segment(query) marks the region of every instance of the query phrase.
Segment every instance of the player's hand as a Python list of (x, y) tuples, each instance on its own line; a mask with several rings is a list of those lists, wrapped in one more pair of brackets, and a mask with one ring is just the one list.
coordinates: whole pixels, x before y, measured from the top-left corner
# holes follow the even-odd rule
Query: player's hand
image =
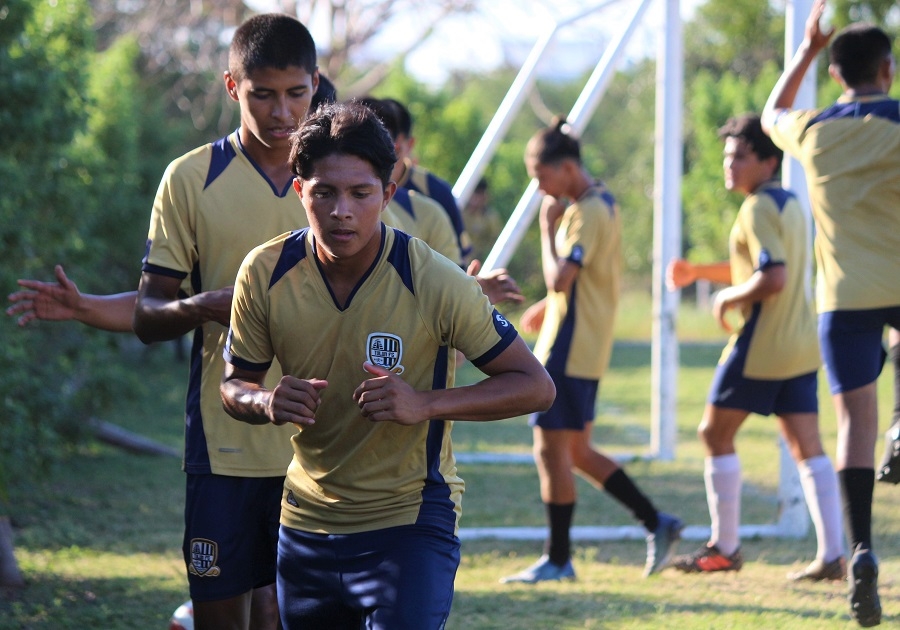
[(524, 333), (534, 333), (539, 331), (543, 323), (545, 312), (545, 301), (541, 300), (528, 308), (523, 314), (520, 319), (520, 327)]
[(297, 425), (310, 425), (315, 424), (315, 416), (321, 402), (320, 391), (329, 385), (327, 381), (319, 379), (301, 379), (288, 375), (284, 375), (272, 391), (267, 411), (270, 421), (276, 425), (282, 425), (290, 422)]
[(423, 406), (419, 392), (417, 392), (397, 375), (365, 361), (363, 368), (375, 377), (363, 381), (353, 394), (353, 398), (360, 408), (363, 416), (374, 422), (388, 421), (403, 425), (415, 425), (427, 419), (423, 414)]
[(522, 303), (524, 298), (517, 283), (509, 274), (507, 269), (503, 268), (494, 270), (483, 275), (479, 275), (482, 263), (476, 259), (469, 264), (466, 273), (476, 278), (484, 293), (489, 299), (492, 305), (504, 302)]
[(666, 285), (669, 291), (674, 291), (695, 282), (697, 278), (696, 272), (694, 265), (683, 259), (675, 259), (670, 262), (667, 268), (666, 275)]
[(741, 303), (734, 295), (734, 287), (727, 287), (717, 292), (714, 297), (712, 309), (714, 317), (722, 329), (729, 333), (733, 332), (732, 327), (726, 319), (726, 315), (729, 310), (739, 307)]
[(80, 306), (81, 295), (75, 283), (68, 279), (61, 265), (56, 265), (54, 270), (57, 282), (44, 282), (35, 280), (23, 279), (18, 280), (18, 284), (26, 289), (9, 294), (8, 299), (14, 304), (5, 311), (10, 316), (18, 316), (17, 325), (24, 326), (36, 319), (51, 321), (65, 321), (75, 319)]
[(812, 50), (817, 52), (826, 48), (835, 31), (834, 27), (826, 31), (822, 29), (820, 22), (825, 10), (825, 0), (816, 0), (813, 4), (805, 25), (805, 31), (804, 36), (806, 41)]

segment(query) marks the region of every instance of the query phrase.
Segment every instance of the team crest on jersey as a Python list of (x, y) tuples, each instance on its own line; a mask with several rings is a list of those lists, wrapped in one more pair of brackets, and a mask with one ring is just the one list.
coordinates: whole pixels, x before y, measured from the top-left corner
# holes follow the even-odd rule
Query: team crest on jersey
[(216, 542), (206, 539), (196, 538), (191, 540), (190, 547), (190, 554), (191, 560), (189, 568), (189, 572), (200, 577), (215, 577), (219, 575), (221, 571), (216, 564), (218, 552), (218, 546)]
[(403, 350), (403, 344), (402, 339), (398, 336), (393, 334), (381, 332), (377, 332), (368, 334), (366, 352), (368, 362), (399, 375), (403, 373), (405, 367), (401, 365)]

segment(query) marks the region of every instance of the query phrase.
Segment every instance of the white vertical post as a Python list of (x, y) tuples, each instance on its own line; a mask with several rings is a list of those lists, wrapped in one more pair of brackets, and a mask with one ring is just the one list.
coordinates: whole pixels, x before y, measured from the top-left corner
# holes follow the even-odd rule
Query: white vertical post
[(681, 210), (683, 63), (682, 30), (679, 0), (661, 0), (664, 4), (664, 17), (661, 23), (660, 43), (657, 51), (654, 212), (653, 279), (652, 283), (653, 307), (651, 377), (651, 417), (651, 453), (663, 460), (674, 460), (676, 437), (676, 407), (678, 348), (675, 325), (679, 296), (665, 289), (665, 269), (669, 261), (679, 256), (681, 245)]
[[(810, 525), (810, 519), (800, 483), (796, 465), (791, 457), (784, 439), (779, 437), (780, 459), (780, 471), (778, 495), (779, 512), (778, 525), (785, 536), (801, 538), (806, 534)], [(786, 5), (785, 50), (786, 63), (791, 59), (803, 40), (806, 20), (811, 8), (812, 0), (789, 0)], [(785, 156), (782, 171), (782, 183), (785, 188), (793, 191), (806, 211), (807, 224), (810, 228), (809, 232), (812, 237), (812, 224), (805, 175), (801, 166), (795, 159)], [(795, 99), (794, 108), (811, 108), (815, 106), (816, 96), (816, 63), (813, 62), (806, 74)], [(811, 299), (812, 293), (812, 278), (808, 276), (805, 287)]]

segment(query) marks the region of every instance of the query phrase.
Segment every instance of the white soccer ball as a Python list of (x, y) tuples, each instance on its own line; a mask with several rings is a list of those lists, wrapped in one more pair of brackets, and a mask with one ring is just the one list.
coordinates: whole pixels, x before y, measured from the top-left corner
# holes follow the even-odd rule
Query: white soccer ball
[(171, 618), (169, 623), (168, 630), (194, 630), (193, 611), (192, 601), (189, 600), (176, 609)]

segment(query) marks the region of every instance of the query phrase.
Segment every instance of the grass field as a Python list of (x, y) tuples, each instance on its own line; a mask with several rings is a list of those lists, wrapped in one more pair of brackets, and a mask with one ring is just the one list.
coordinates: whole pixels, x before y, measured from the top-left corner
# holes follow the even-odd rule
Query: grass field
[[(28, 584), (20, 593), (5, 593), (0, 606), (0, 629), (163, 629), (172, 611), (188, 597), (180, 551), (184, 478), (176, 458), (134, 456), (101, 444), (90, 444), (71, 454), (57, 470), (12, 499), (16, 554)], [(848, 617), (844, 583), (791, 585), (784, 574), (805, 565), (816, 553), (813, 532), (800, 539), (743, 540), (746, 565), (739, 574), (692, 576), (667, 571), (650, 579), (640, 578), (646, 549), (643, 541), (575, 542), (576, 582), (529, 586), (499, 585), (498, 579), (533, 562), (541, 552), (541, 541), (466, 540), (449, 629), (471, 629), (762, 628), (836, 629), (857, 627)], [(675, 462), (638, 460), (626, 463), (627, 471), (661, 508), (680, 515), (691, 525), (709, 526), (702, 477), (703, 453), (694, 432), (722, 340), (705, 315), (687, 311), (678, 324), (683, 338), (677, 407), (678, 439)], [(626, 300), (611, 369), (601, 387), (594, 441), (612, 453), (645, 453), (650, 432), (650, 349), (640, 338), (649, 334), (647, 298), (639, 296)], [(163, 346), (146, 353), (138, 349), (123, 358), (123, 369), (142, 370), (146, 377), (140, 390), (130, 393), (108, 420), (174, 447), (181, 447), (185, 366), (172, 363), (170, 348)], [(462, 527), (543, 526), (543, 516), (533, 464), (460, 464), (467, 486)], [(738, 446), (745, 475), (742, 522), (760, 524), (774, 521), (777, 515), (778, 456), (773, 421), (755, 416), (743, 427)], [(900, 488), (876, 484), (874, 545), (881, 558), (880, 591), (885, 614), (882, 627), (896, 627), (900, 619)], [(531, 432), (523, 418), (488, 424), (456, 423), (454, 441), (457, 452), (529, 453)], [(575, 525), (633, 525), (630, 515), (608, 497), (580, 481)], [(828, 452), (834, 452), (834, 416), (822, 389), (822, 425)], [(890, 400), (890, 368), (879, 383), (883, 419)], [(460, 380), (474, 378), (470, 366), (462, 370)], [(681, 550), (690, 551), (699, 541), (683, 541)]]

